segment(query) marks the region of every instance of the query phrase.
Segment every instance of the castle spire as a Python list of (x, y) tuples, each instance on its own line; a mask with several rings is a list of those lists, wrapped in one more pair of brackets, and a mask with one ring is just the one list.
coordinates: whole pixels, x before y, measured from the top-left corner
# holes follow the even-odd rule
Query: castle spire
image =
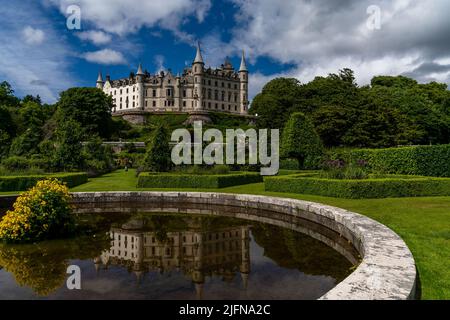
[(246, 73), (248, 70), (246, 65), (245, 54), (244, 49), (242, 52), (242, 56), (241, 61), (239, 72), (245, 71)]
[(144, 72), (143, 72), (141, 63), (140, 62), (137, 73), (135, 74), (138, 75), (144, 75)]
[(98, 76), (97, 83), (103, 83), (102, 73), (103, 72), (99, 71)]
[(194, 62), (195, 63), (204, 63), (203, 58), (201, 53), (200, 42), (197, 42), (197, 49), (196, 56)]

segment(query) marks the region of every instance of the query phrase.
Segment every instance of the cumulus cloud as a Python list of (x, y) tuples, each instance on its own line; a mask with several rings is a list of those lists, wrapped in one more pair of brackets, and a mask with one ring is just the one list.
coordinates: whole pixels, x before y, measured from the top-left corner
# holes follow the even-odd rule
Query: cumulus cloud
[(24, 28), (22, 32), (24, 40), (27, 44), (32, 45), (37, 45), (41, 44), (44, 40), (45, 38), (45, 34), (43, 30), (31, 27), (32, 26), (28, 26)]
[(134, 32), (145, 26), (148, 27), (161, 26), (171, 30), (178, 31), (180, 25), (184, 19), (193, 15), (195, 16), (198, 22), (202, 22), (211, 5), (210, 0), (154, 0), (150, 1), (134, 0), (121, 1), (101, 0), (48, 0), (52, 3), (57, 5), (61, 12), (65, 14), (67, 7), (74, 4), (80, 6), (83, 22), (89, 22), (97, 28), (107, 32), (122, 35)]
[(123, 55), (119, 52), (114, 50), (108, 49), (103, 49), (97, 51), (84, 53), (83, 58), (89, 62), (101, 64), (106, 65), (115, 65), (126, 64), (126, 60)]
[[(236, 48), (245, 48), (250, 54), (253, 61), (262, 56), (271, 58), (280, 63), (292, 64), (296, 67), (284, 74), (294, 76), (305, 82), (317, 75), (326, 75), (331, 72), (335, 72), (340, 68), (349, 67), (355, 70), (358, 82), (362, 84), (368, 83), (373, 76), (381, 74), (408, 74), (423, 80), (448, 80), (447, 67), (450, 56), (450, 43), (447, 38), (450, 33), (450, 21), (447, 16), (450, 11), (450, 2), (446, 0), (436, 0), (429, 2), (417, 0), (350, 0), (333, 1), (287, 0), (282, 1), (260, 0), (232, 0), (240, 9), (236, 16), (237, 25), (233, 33), (232, 45)], [(377, 5), (381, 10), (381, 30), (372, 30), (367, 27), (368, 14), (366, 9), (371, 5)], [(436, 61), (446, 61), (435, 65)]]
[[(35, 1), (23, 1), (19, 2), (2, 2), (2, 15), (0, 21), (0, 38), (2, 42), (0, 49), (0, 78), (8, 81), (19, 96), (27, 94), (40, 95), (43, 101), (51, 103), (56, 101), (59, 92), (75, 85), (78, 80), (76, 76), (70, 72), (70, 59), (72, 54), (61, 37), (52, 27), (51, 21), (44, 15)], [(32, 27), (23, 24), (28, 21), (33, 21)]]
[(96, 45), (103, 45), (109, 43), (112, 39), (111, 35), (108, 34), (102, 31), (98, 31), (92, 30), (90, 31), (81, 32), (77, 33), (77, 35), (80, 39), (85, 41), (89, 41), (95, 44)]

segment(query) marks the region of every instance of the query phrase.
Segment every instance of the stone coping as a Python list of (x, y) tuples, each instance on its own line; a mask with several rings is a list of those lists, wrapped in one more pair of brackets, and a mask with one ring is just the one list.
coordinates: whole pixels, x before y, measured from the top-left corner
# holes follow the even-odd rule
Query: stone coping
[(353, 273), (319, 299), (323, 300), (399, 300), (414, 299), (416, 291), (416, 268), (414, 259), (409, 249), (402, 239), (388, 227), (368, 217), (339, 208), (301, 200), (254, 195), (238, 194), (191, 192), (83, 192), (74, 194), (74, 204), (100, 203), (153, 202), (184, 203), (235, 206), (268, 210), (308, 220), (320, 224), (337, 232), (354, 246), (363, 259)]

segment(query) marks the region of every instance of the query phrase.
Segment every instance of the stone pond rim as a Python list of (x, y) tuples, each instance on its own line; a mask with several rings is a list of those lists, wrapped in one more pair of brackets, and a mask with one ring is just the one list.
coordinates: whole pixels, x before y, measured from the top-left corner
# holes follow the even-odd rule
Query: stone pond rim
[[(301, 200), (254, 195), (199, 192), (79, 192), (74, 194), (74, 204), (103, 203), (158, 202), (175, 204), (180, 203), (233, 206), (270, 210), (290, 216), (302, 218), (324, 226), (337, 232), (352, 244), (361, 256), (362, 260), (358, 266), (350, 275), (321, 297), (320, 300), (403, 300), (416, 298), (416, 284), (417, 276), (414, 258), (406, 244), (399, 236), (386, 226), (368, 217), (339, 208)], [(8, 207), (15, 200), (16, 196), (0, 196), (0, 207)]]

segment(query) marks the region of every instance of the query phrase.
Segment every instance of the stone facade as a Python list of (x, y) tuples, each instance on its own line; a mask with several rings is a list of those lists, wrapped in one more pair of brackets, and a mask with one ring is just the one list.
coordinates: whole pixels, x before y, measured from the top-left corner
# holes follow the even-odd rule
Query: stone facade
[(120, 114), (136, 110), (148, 112), (185, 112), (214, 111), (245, 115), (248, 111), (248, 73), (244, 53), (242, 53), (241, 66), (237, 72), (228, 59), (218, 68), (214, 69), (205, 67), (199, 44), (196, 55), (191, 67), (185, 69), (182, 74), (174, 75), (170, 71), (153, 74), (143, 70), (140, 64), (136, 74), (131, 73), (129, 77), (112, 81), (108, 75), (104, 82), (101, 72), (98, 77), (96, 86), (112, 97), (114, 104), (113, 114)]

